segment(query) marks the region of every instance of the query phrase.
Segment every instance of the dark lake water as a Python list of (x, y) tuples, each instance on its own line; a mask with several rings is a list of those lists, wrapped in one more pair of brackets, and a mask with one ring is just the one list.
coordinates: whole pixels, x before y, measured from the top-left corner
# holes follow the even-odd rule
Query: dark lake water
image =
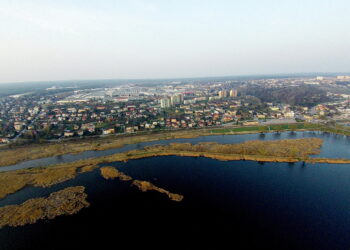
[[(116, 180), (106, 180), (101, 177), (98, 169), (88, 173), (80, 175), (75, 179), (47, 188), (28, 187), (0, 201), (0, 206), (20, 203), (30, 198), (42, 196), (69, 186), (78, 185), (85, 186), (91, 206), (72, 216), (62, 216), (50, 221), (42, 221), (36, 224), (15, 228), (4, 228), (0, 230), (0, 249), (84, 249), (97, 244), (99, 249), (124, 249), (125, 243), (130, 247), (139, 245), (156, 247), (165, 241), (167, 245), (162, 244), (163, 247), (178, 245), (183, 248), (190, 245), (186, 240), (198, 247), (203, 244), (215, 243), (218, 250), (220, 244), (229, 243), (230, 248), (283, 249), (350, 249), (350, 164), (339, 165), (335, 164), (269, 163), (261, 164), (249, 161), (235, 161), (227, 162), (203, 158), (167, 156), (129, 161), (125, 163), (114, 163), (110, 164), (136, 179), (147, 180), (174, 193), (182, 194), (186, 198), (180, 203), (169, 200), (166, 195), (151, 191), (143, 193), (129, 183)], [(183, 142), (217, 141), (223, 143), (232, 143), (255, 139), (271, 139), (317, 137), (324, 139), (321, 156), (326, 157), (350, 157), (350, 138), (329, 134), (306, 132), (299, 132), (293, 135), (289, 133), (269, 134), (264, 137), (253, 135), (214, 136), (191, 139), (181, 139), (175, 140)], [(143, 147), (145, 144), (129, 145), (128, 149), (135, 147)]]

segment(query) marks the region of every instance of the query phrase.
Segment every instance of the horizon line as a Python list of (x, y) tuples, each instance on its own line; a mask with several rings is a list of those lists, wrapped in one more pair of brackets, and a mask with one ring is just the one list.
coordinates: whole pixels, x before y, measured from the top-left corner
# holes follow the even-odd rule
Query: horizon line
[(314, 76), (322, 76), (322, 74), (325, 76), (330, 76), (346, 74), (350, 74), (350, 72), (298, 72), (296, 73), (275, 73), (253, 74), (231, 75), (204, 76), (179, 77), (171, 77), (139, 78), (108, 78), (86, 79), (78, 79), (44, 80), (36, 80), (20, 81), (0, 82), (0, 85), (4, 84), (33, 83), (65, 82), (74, 81), (106, 81), (110, 80), (121, 81), (135, 81), (158, 80), (156, 81), (163, 80), (181, 80), (192, 79), (215, 78), (228, 78), (233, 77), (231, 78), (245, 77), (243, 78), (252, 77), (257, 77), (280, 76), (290, 76), (301, 77), (305, 75)]

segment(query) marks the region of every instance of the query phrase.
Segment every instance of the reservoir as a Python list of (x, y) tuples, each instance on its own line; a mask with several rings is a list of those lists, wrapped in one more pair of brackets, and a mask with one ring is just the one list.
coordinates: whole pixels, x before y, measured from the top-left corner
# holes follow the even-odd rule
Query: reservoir
[[(248, 161), (221, 161), (199, 157), (165, 156), (111, 163), (105, 165), (112, 166), (136, 179), (149, 181), (159, 187), (184, 196), (183, 202), (175, 202), (168, 199), (166, 195), (154, 191), (142, 192), (128, 183), (117, 180), (105, 180), (100, 174), (99, 169), (80, 175), (76, 178), (49, 188), (28, 187), (1, 200), (0, 205), (19, 204), (30, 198), (45, 196), (66, 187), (78, 185), (85, 185), (91, 207), (85, 208), (75, 215), (58, 217), (53, 220), (40, 221), (35, 224), (14, 228), (6, 227), (0, 230), (0, 249), (83, 249), (97, 243), (101, 249), (118, 248), (119, 242), (133, 245), (154, 246), (162, 240), (168, 242), (169, 246), (178, 243), (183, 246), (187, 240), (196, 244), (211, 242), (231, 244), (232, 248), (305, 249), (350, 249), (350, 164), (263, 163)], [(159, 143), (216, 141), (220, 143), (237, 143), (250, 140), (267, 140), (317, 137), (325, 140), (320, 153), (317, 157), (350, 158), (350, 141), (349, 137), (318, 132), (287, 132), (278, 134), (223, 135), (136, 144), (113, 150), (87, 152), (77, 155), (68, 155), (43, 159), (51, 165), (58, 161), (63, 162), (115, 153)], [(39, 159), (18, 164), (11, 167), (28, 166), (37, 166)]]

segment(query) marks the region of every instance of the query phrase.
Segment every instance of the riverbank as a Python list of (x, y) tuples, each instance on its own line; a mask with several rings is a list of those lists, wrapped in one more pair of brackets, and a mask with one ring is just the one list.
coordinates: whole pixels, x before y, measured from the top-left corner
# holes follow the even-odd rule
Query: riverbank
[(168, 145), (156, 145), (147, 147), (143, 149), (136, 150), (100, 157), (87, 159), (45, 167), (19, 170), (4, 172), (0, 172), (0, 198), (4, 198), (8, 195), (28, 186), (48, 187), (76, 177), (78, 175), (95, 169), (101, 164), (116, 162), (124, 162), (130, 160), (162, 156), (201, 157), (205, 157), (223, 161), (232, 161), (243, 160), (263, 162), (281, 162), (292, 163), (301, 161), (309, 163), (323, 163), (350, 164), (350, 159), (314, 158), (309, 158), (309, 155), (318, 153), (322, 144), (322, 140), (317, 138), (309, 138), (305, 139), (292, 139), (272, 141), (253, 141), (236, 144), (202, 143), (194, 145), (187, 143), (175, 143)]
[(129, 144), (135, 144), (145, 142), (149, 142), (161, 140), (167, 140), (183, 138), (194, 138), (202, 136), (217, 135), (223, 135), (265, 133), (271, 132), (294, 131), (319, 130), (322, 128), (320, 125), (305, 123), (299, 124), (291, 124), (264, 126), (246, 127), (217, 128), (213, 129), (208, 128), (185, 130), (167, 131), (151, 132), (147, 134), (126, 135), (120, 136), (113, 136), (102, 138), (89, 138), (59, 143), (34, 144), (25, 146), (16, 146), (13, 148), (4, 149), (0, 150), (0, 166), (10, 166), (25, 161), (68, 154), (78, 154), (87, 151), (100, 151), (119, 148)]

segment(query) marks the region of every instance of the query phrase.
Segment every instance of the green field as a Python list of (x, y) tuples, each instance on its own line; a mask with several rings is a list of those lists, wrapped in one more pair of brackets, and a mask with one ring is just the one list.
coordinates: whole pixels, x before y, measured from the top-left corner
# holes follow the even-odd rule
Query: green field
[(279, 131), (291, 130), (310, 129), (319, 129), (323, 126), (320, 125), (307, 123), (300, 123), (296, 124), (283, 124), (263, 126), (255, 126), (239, 127), (235, 128), (219, 129), (214, 129), (209, 132), (213, 133), (225, 133), (246, 132), (258, 132)]

